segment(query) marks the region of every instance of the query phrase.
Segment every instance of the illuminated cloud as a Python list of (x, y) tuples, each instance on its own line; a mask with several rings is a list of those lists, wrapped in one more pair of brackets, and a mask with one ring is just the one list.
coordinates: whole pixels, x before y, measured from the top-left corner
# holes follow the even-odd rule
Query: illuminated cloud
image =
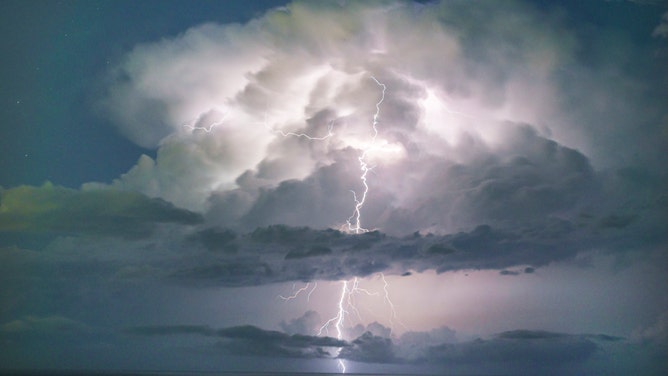
[[(159, 148), (156, 160), (143, 156), (135, 167), (116, 181), (115, 186), (138, 190), (150, 196), (162, 198), (192, 210), (205, 211), (212, 206), (223, 212), (239, 212), (251, 226), (260, 224), (251, 216), (263, 216), (260, 207), (267, 192), (297, 181), (311, 181), (311, 185), (291, 194), (295, 201), (279, 196), (282, 205), (322, 203), (324, 214), (331, 207), (342, 208), (326, 218), (305, 210), (288, 224), (307, 225), (315, 219), (318, 227), (339, 226), (347, 217), (343, 203), (352, 201), (350, 190), (360, 191), (358, 156), (371, 143), (373, 115), (382, 90), (371, 78), (375, 77), (388, 88), (380, 110), (377, 141), (368, 158), (374, 173), (371, 177), (374, 195), (383, 195), (383, 205), (408, 207), (408, 200), (418, 198), (405, 184), (426, 178), (436, 159), (448, 164), (468, 162), (494, 152), (516, 121), (548, 127), (544, 117), (558, 111), (551, 74), (569, 61), (573, 52), (573, 35), (543, 26), (546, 20), (525, 6), (513, 4), (499, 8), (485, 3), (474, 13), (455, 4), (361, 3), (346, 4), (297, 2), (243, 25), (206, 25), (193, 28), (171, 40), (137, 46), (117, 69), (104, 105), (130, 139), (143, 146)], [(324, 192), (316, 177), (329, 167), (339, 185), (327, 180)], [(332, 137), (320, 140), (284, 135), (291, 133), (323, 138), (331, 127)], [(485, 16), (490, 10), (515, 15), (511, 18)], [(494, 42), (517, 38), (518, 46)], [(244, 202), (230, 205), (230, 194)], [(380, 228), (382, 221), (366, 221)], [(277, 219), (261, 218), (266, 225)]]

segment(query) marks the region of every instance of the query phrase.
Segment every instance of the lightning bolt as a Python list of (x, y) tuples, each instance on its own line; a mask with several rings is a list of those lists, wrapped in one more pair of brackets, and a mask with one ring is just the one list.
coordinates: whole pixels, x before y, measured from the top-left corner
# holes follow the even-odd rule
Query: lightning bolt
[[(329, 327), (333, 322), (337, 332), (337, 339), (342, 340), (343, 336), (342, 327), (344, 320), (345, 314), (347, 313), (344, 308), (344, 302), (346, 298), (349, 293), (348, 286), (348, 281), (342, 281), (342, 286), (341, 293), (338, 304), (338, 312), (336, 316), (328, 320), (319, 330), (318, 335), (322, 335), (323, 331), (329, 332)], [(341, 373), (346, 373), (346, 368), (345, 363), (342, 359), (338, 359), (338, 363)], [(337, 358), (341, 351), (340, 347), (336, 354)]]
[[(370, 231), (361, 226), (361, 210), (365, 203), (369, 190), (367, 175), (372, 169), (367, 162), (367, 154), (376, 148), (376, 139), (378, 135), (378, 126), (381, 109), (381, 106), (385, 98), (386, 86), (373, 76), (371, 76), (375, 83), (382, 88), (381, 97), (375, 106), (376, 110), (373, 116), (372, 125), (373, 135), (370, 142), (362, 151), (358, 158), (361, 172), (360, 179), (363, 186), (362, 192), (358, 199), (358, 193), (351, 189), (355, 205), (352, 215), (346, 220), (347, 228), (347, 232), (357, 234)], [(269, 126), (265, 112), (264, 126), (274, 133), (277, 133), (284, 137), (300, 137), (315, 141), (323, 141), (335, 135), (332, 131), (335, 120), (330, 121), (326, 135), (318, 137), (304, 133), (288, 132), (279, 129), (275, 129)]]
[[(358, 294), (364, 294), (370, 296), (379, 296), (380, 292), (373, 292), (359, 286), (360, 280), (356, 277), (349, 281), (347, 280), (341, 281), (341, 290), (337, 306), (337, 314), (325, 322), (318, 331), (318, 335), (328, 334), (331, 326), (335, 328), (337, 335), (336, 339), (343, 340), (343, 329), (346, 317), (351, 312), (355, 313), (360, 321), (363, 321), (354, 301), (354, 296)], [(390, 306), (391, 310), (390, 325), (393, 326), (396, 321), (405, 328), (407, 328), (398, 318), (394, 305), (389, 296), (388, 283), (383, 272), (377, 275), (383, 280), (383, 300)], [(338, 363), (341, 373), (345, 373), (346, 369), (345, 363), (343, 359), (338, 359)], [(340, 355), (341, 349), (339, 349), (336, 354), (337, 358)]]
[(323, 136), (318, 137), (303, 133), (289, 132), (285, 132), (282, 130), (270, 127), (267, 119), (267, 115), (265, 112), (264, 119), (262, 123), (267, 129), (273, 133), (277, 133), (284, 137), (294, 137), (305, 138), (309, 140), (316, 141), (322, 141), (327, 139), (333, 136), (334, 134), (332, 131), (336, 119), (330, 121), (328, 125), (327, 134)]
[(317, 137), (311, 136), (307, 134), (303, 133), (285, 132), (281, 130), (274, 130), (274, 132), (276, 132), (280, 134), (284, 137), (292, 136), (295, 137), (301, 137), (305, 138), (309, 140), (313, 140), (320, 141), (325, 140), (333, 136), (334, 135), (332, 131), (335, 120), (331, 120), (328, 126), (327, 134), (325, 136)]
[[(333, 323), (338, 335), (337, 339), (341, 339), (342, 333), (342, 326), (345, 320), (345, 316), (350, 313), (343, 307), (346, 307), (356, 314), (360, 321), (363, 321), (354, 301), (354, 296), (358, 294), (364, 294), (370, 296), (379, 296), (379, 292), (373, 292), (359, 286), (360, 280), (356, 277), (349, 281), (342, 281), (341, 295), (340, 296), (337, 315), (331, 318), (323, 324), (318, 332), (319, 336), (324, 332), (329, 333), (329, 328)], [(385, 289), (385, 295), (389, 301), (389, 298), (386, 288)]]
[(369, 296), (377, 296), (380, 294), (377, 292), (372, 292), (364, 288), (359, 287), (359, 281), (356, 276), (353, 280), (352, 287), (351, 287), (347, 296), (347, 304), (350, 308), (357, 316), (361, 323), (362, 319), (359, 311), (354, 303), (354, 298), (355, 294), (363, 293)]
[(318, 331), (318, 335), (322, 335), (324, 330), (329, 335), (329, 327), (332, 323), (336, 322), (335, 327), (337, 331), (337, 339), (342, 339), (342, 329), (341, 325), (343, 324), (345, 314), (347, 313), (344, 308), (344, 302), (348, 293), (348, 281), (342, 281), (342, 286), (341, 293), (338, 305), (338, 311), (337, 315), (325, 322)]
[(395, 320), (398, 323), (406, 329), (408, 329), (406, 325), (399, 319), (395, 309), (394, 303), (390, 300), (388, 288), (389, 284), (385, 278), (385, 276), (383, 273), (379, 273), (380, 276), (383, 282), (384, 300), (390, 307), (391, 313), (390, 320), (390, 331), (392, 327)]
[(310, 301), (311, 294), (314, 292), (317, 286), (317, 282), (318, 281), (314, 282), (313, 288), (310, 290), (307, 296), (307, 301)]
[[(308, 289), (310, 285), (310, 282), (303, 287), (302, 287), (292, 294), (292, 295), (288, 296), (278, 295), (278, 298), (283, 299), (281, 300), (287, 301), (292, 300), (298, 297), (300, 294)], [(317, 282), (316, 284), (315, 282), (313, 287), (309, 292), (307, 296), (307, 301), (310, 301), (310, 296), (317, 286)], [(293, 291), (295, 287), (295, 285), (294, 284), (293, 287)]]
[[(382, 104), (385, 98), (386, 86), (373, 76), (371, 76), (375, 83), (382, 89), (380, 98), (375, 105), (376, 110), (373, 116), (371, 127), (373, 132), (370, 142), (361, 152), (358, 158), (361, 173), (360, 178), (363, 188), (360, 196), (356, 191), (351, 190), (355, 205), (352, 215), (346, 220), (348, 232), (357, 234), (370, 231), (361, 225), (361, 212), (369, 192), (367, 176), (372, 169), (367, 160), (368, 153), (377, 148), (376, 141), (378, 134), (378, 127)], [(337, 314), (325, 322), (318, 331), (318, 335), (329, 334), (330, 327), (334, 327), (336, 331), (336, 339), (343, 340), (343, 328), (346, 317), (351, 312), (355, 313), (359, 320), (363, 321), (361, 315), (355, 304), (355, 295), (360, 294), (371, 296), (379, 296), (380, 292), (373, 292), (361, 287), (359, 279), (356, 277), (351, 280), (341, 281), (341, 289), (337, 306)], [(332, 129), (335, 121), (329, 122), (327, 134), (321, 137), (317, 137), (303, 133), (287, 132), (269, 128), (265, 113), (264, 124), (268, 129), (285, 137), (301, 137), (310, 140), (323, 141), (334, 135)], [(379, 273), (383, 283), (383, 301), (389, 305), (391, 312), (389, 325), (393, 326), (395, 321), (405, 327), (398, 318), (394, 305), (389, 296), (388, 283), (383, 273)], [(307, 301), (317, 286), (316, 282), (309, 291), (310, 283), (296, 290), (293, 285), (293, 294), (287, 296), (279, 295), (280, 300), (289, 301), (295, 299), (301, 294), (308, 290)], [(346, 372), (346, 367), (344, 359), (337, 359), (339, 368), (342, 374)], [(336, 352), (336, 358), (341, 354), (341, 348)]]
[[(302, 287), (295, 292), (291, 295), (290, 296), (278, 295), (278, 298), (283, 299), (281, 300), (287, 301), (295, 299), (301, 294), (308, 289), (311, 284), (309, 281), (305, 286)], [(307, 295), (307, 301), (310, 301), (310, 298), (313, 293), (317, 287), (317, 281), (316, 281), (308, 292)], [(295, 287), (294, 283), (293, 286), (293, 292), (295, 288)]]
[(377, 126), (379, 121), (381, 105), (385, 98), (386, 85), (377, 80), (374, 76), (370, 76), (381, 89), (382, 87), (381, 99), (375, 104), (376, 110), (372, 123), (373, 135), (371, 141), (367, 147), (363, 149), (358, 159), (362, 173), (360, 177), (363, 187), (362, 193), (359, 199), (356, 192), (352, 191), (355, 204), (353, 213), (347, 220), (348, 231), (357, 234), (370, 231), (368, 229), (361, 227), (361, 210), (365, 203), (369, 188), (367, 180), (367, 174), (371, 169), (366, 160), (367, 154), (375, 147), (375, 143), (378, 132)]
[(192, 125), (188, 124), (185, 124), (182, 126), (191, 129), (192, 131), (199, 130), (205, 131), (207, 133), (211, 133), (214, 127), (221, 125), (224, 123), (229, 114), (229, 111), (226, 111), (224, 114), (222, 119), (216, 122), (213, 122), (209, 127), (205, 127), (195, 126), (194, 124), (197, 124), (197, 119)]

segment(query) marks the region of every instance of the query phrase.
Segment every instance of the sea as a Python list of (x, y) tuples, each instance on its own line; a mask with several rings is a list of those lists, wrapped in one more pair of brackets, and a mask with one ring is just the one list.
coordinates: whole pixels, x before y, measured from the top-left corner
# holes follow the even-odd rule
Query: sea
[[(107, 371), (85, 370), (6, 370), (0, 372), (0, 376), (340, 376), (344, 375), (349, 376), (396, 376), (401, 374), (377, 373), (322, 373), (308, 372), (304, 373), (300, 372), (226, 372), (170, 371)], [(434, 375), (427, 375), (421, 374), (421, 376), (436, 376)]]

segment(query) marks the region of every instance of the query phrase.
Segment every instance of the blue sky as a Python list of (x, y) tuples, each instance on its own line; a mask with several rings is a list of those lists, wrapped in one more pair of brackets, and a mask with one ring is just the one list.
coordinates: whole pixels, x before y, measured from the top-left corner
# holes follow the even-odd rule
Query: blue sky
[(539, 2), (278, 2), (88, 1), (84, 2), (4, 2), (0, 7), (4, 59), (0, 65), (0, 150), (0, 368), (5, 369), (85, 369), (247, 371), (280, 370), (293, 371), (484, 374), (493, 373), (659, 373), (666, 368), (668, 299), (665, 293), (668, 244), (665, 153), (668, 148), (668, 6), (661, 1)]

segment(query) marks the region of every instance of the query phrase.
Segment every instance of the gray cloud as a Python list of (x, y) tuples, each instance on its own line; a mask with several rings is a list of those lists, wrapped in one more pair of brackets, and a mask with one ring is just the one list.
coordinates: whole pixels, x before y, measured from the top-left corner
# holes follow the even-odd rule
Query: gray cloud
[(521, 273), (517, 271), (507, 270), (504, 269), (499, 272), (501, 275), (512, 276), (516, 276), (520, 274)]

